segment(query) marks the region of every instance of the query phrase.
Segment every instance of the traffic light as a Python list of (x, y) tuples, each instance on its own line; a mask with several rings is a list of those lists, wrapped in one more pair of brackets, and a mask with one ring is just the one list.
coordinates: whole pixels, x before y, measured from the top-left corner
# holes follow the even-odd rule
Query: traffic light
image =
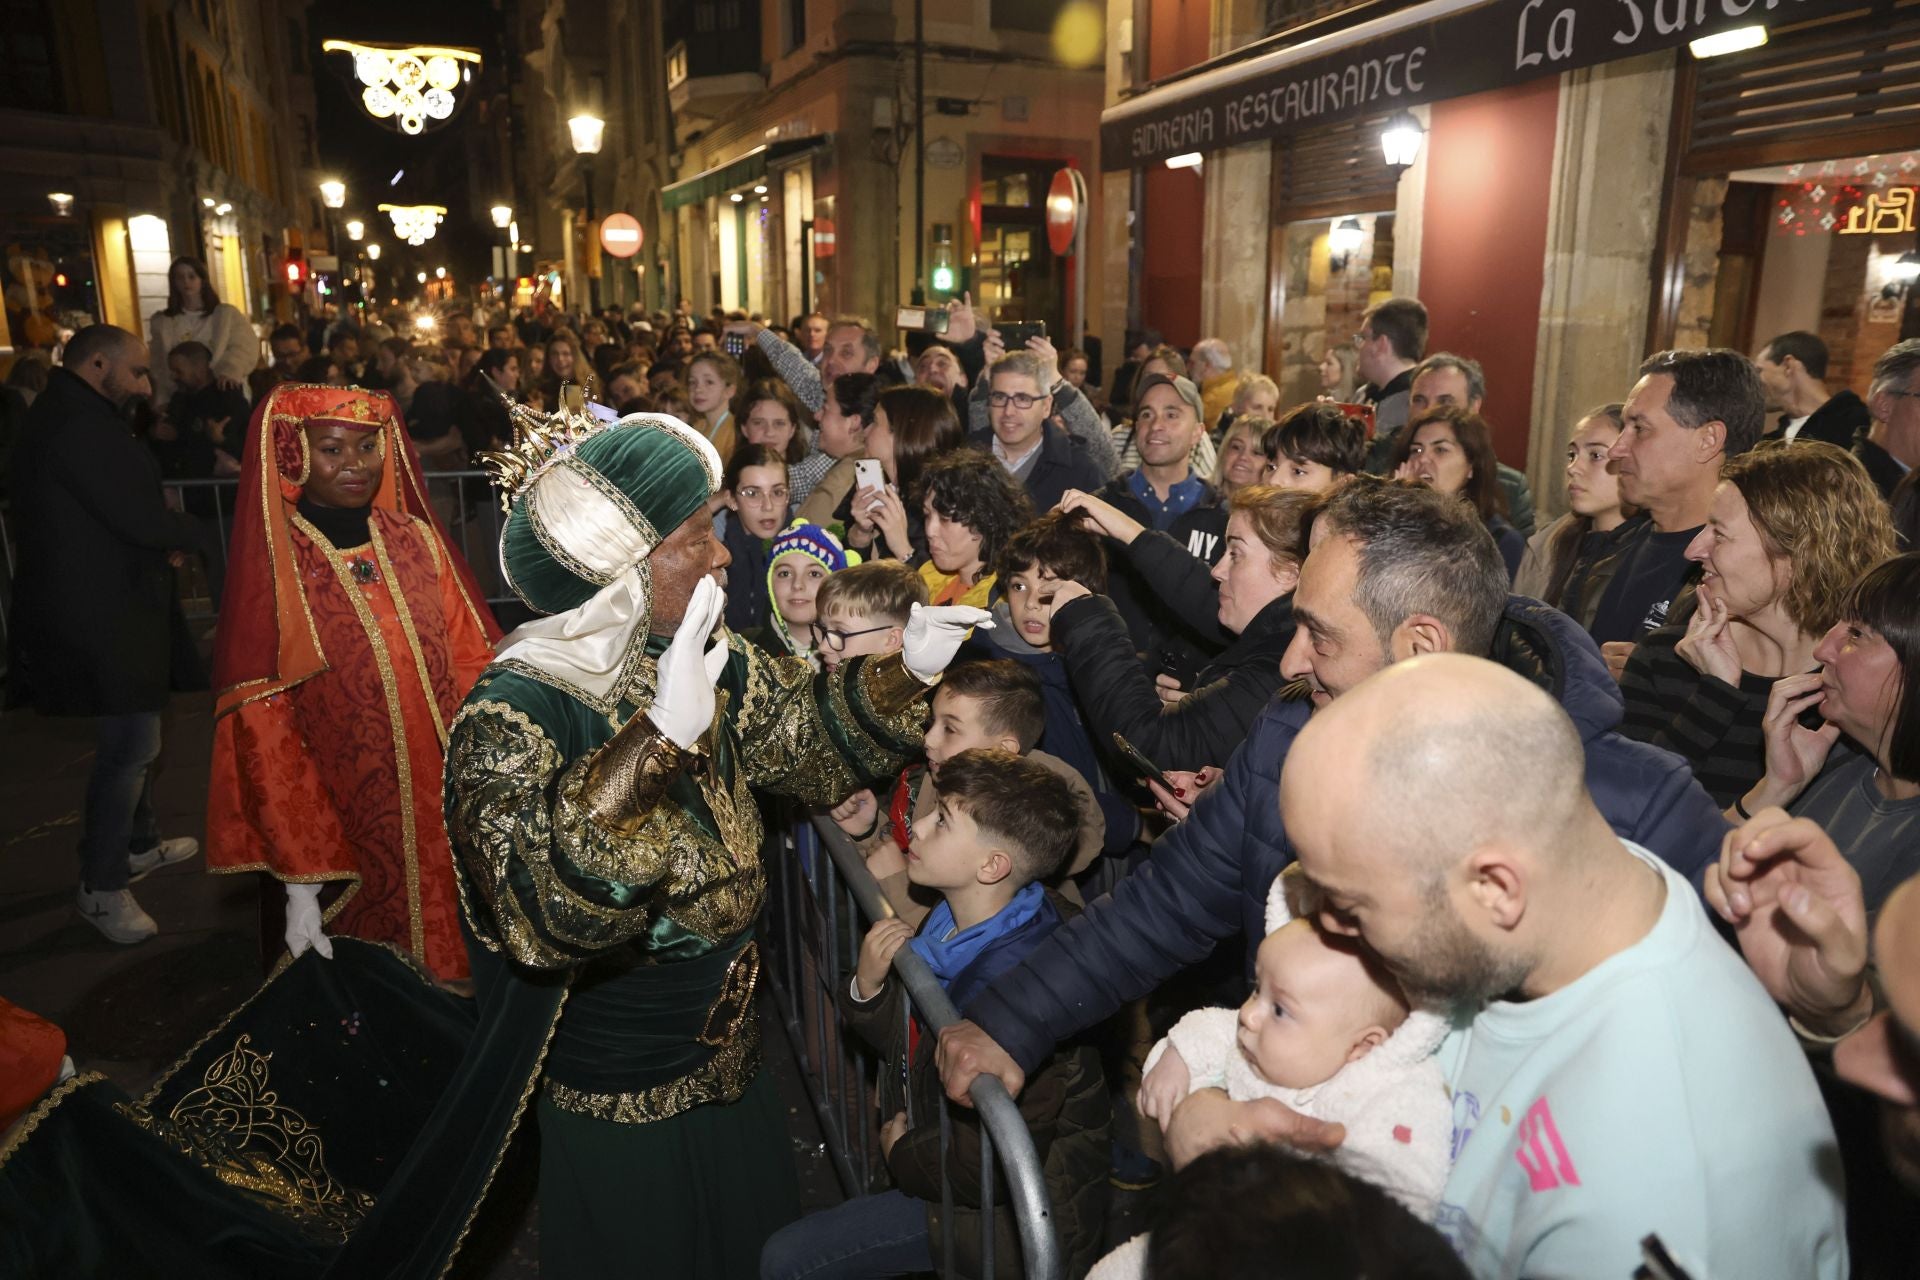
[(951, 265), (941, 264), (934, 267), (931, 276), (931, 288), (938, 292), (952, 292), (954, 284), (954, 273)]
[(303, 258), (289, 256), (285, 263), (284, 270), (285, 281), (289, 289), (297, 292), (303, 288), (308, 276), (307, 264)]

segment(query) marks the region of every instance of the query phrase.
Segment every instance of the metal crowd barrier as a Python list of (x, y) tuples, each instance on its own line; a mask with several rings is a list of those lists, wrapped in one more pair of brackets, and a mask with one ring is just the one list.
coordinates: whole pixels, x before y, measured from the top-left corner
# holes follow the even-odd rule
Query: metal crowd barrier
[[(238, 491), (238, 478), (168, 480), (163, 485), (170, 506), (197, 516), (203, 524), (202, 546), (174, 574), (186, 621), (202, 631), (217, 618)], [(424, 471), (429, 499), (449, 531), (453, 545), (461, 550), (490, 605), (517, 604), (500, 575), (497, 548), (503, 516), (487, 473), (477, 470), (443, 471)], [(0, 567), (6, 576), (0, 584), (0, 654), (4, 653), (12, 606), (11, 592), (16, 555), (11, 510), (0, 509)]]
[[(865, 922), (895, 915), (850, 840), (830, 820), (816, 818), (783, 831), (775, 827), (769, 842), (778, 846), (767, 859), (769, 902), (765, 927), (768, 982), (796, 1056), (840, 1184), (848, 1197), (866, 1194), (878, 1150), (869, 1085), (873, 1076), (873, 1058), (843, 1024), (836, 1000), (854, 971)], [(983, 1274), (990, 1280), (994, 1273), (994, 1204), (996, 1162), (1004, 1174), (1021, 1243), (1025, 1274), (1031, 1280), (1061, 1280), (1063, 1264), (1038, 1154), (1016, 1104), (996, 1077), (982, 1075), (969, 1090), (983, 1128), (980, 1189)], [(891, 963), (909, 998), (908, 1019), (917, 1016), (931, 1035), (961, 1018), (921, 956), (902, 946)], [(944, 1241), (943, 1276), (954, 1274), (953, 1187), (948, 1180), (949, 1116), (943, 1105), (940, 1116)], [(907, 1095), (910, 1125), (916, 1122), (910, 1088)]]

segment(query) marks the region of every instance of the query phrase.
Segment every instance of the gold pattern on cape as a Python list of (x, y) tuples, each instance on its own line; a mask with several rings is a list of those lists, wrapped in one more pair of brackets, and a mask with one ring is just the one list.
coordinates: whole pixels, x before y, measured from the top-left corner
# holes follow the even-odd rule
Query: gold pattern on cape
[(614, 424), (601, 422), (586, 411), (583, 387), (571, 383), (561, 386), (560, 407), (550, 415), (516, 402), (496, 387), (514, 427), (513, 443), (505, 450), (480, 452), (476, 457), (481, 468), (489, 473), (500, 492), (502, 512), (509, 512), (513, 501), (547, 466), (589, 436)]
[(344, 1242), (375, 1203), (374, 1196), (338, 1183), (326, 1168), (323, 1140), (304, 1116), (281, 1104), (270, 1083), (269, 1056), (250, 1048), (251, 1036), (242, 1034), (227, 1054), (208, 1065), (200, 1085), (186, 1092), (164, 1117), (155, 1116), (144, 1103), (116, 1103), (116, 1109), (140, 1126), (198, 1162), (222, 1182), (248, 1193), (326, 1239)]
[(639, 1124), (664, 1120), (706, 1103), (738, 1101), (759, 1070), (759, 1019), (748, 1016), (741, 1024), (739, 1034), (714, 1053), (706, 1063), (688, 1074), (649, 1089), (628, 1093), (593, 1093), (576, 1090), (548, 1078), (543, 1085), (546, 1095), (560, 1110), (614, 1123)]
[(760, 970), (760, 959), (757, 941), (749, 940), (728, 967), (719, 992), (710, 1008), (698, 1039), (700, 1043), (715, 1047), (723, 1046), (735, 1038), (753, 1011), (753, 996)]

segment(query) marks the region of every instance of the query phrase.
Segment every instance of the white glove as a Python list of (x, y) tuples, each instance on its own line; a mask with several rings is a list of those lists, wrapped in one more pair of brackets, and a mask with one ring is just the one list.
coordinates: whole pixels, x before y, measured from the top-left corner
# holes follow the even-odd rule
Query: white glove
[(326, 959), (333, 959), (333, 947), (323, 931), (318, 900), (321, 884), (286, 884), (287, 896), (285, 938), (290, 955), (296, 958), (311, 947)]
[(903, 661), (908, 671), (924, 683), (931, 684), (942, 674), (971, 630), (976, 626), (992, 629), (995, 625), (988, 611), (964, 605), (926, 606), (916, 603), (911, 606), (910, 620), (903, 633)]
[(712, 724), (716, 703), (714, 688), (728, 660), (728, 646), (723, 642), (708, 644), (725, 608), (724, 590), (709, 576), (697, 583), (673, 640), (658, 661), (657, 693), (647, 714), (655, 727), (681, 750), (689, 750)]

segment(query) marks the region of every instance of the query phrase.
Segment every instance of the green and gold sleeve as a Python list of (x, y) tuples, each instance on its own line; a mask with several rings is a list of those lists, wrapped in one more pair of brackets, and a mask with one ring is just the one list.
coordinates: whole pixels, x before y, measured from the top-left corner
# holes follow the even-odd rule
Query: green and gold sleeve
[(534, 968), (566, 968), (649, 931), (657, 925), (658, 888), (672, 874), (675, 851), (684, 843), (674, 825), (683, 816), (679, 804), (657, 804), (635, 823), (616, 825), (594, 820), (590, 782), (595, 756), (588, 753), (568, 766), (555, 742), (523, 712), (503, 702), (475, 701), (464, 708), (451, 731), (446, 766), (448, 832), (455, 854), (463, 906), (471, 927), (484, 944)]
[(747, 782), (757, 790), (785, 796), (815, 807), (835, 804), (857, 788), (893, 776), (924, 743), (927, 689), (904, 668), (898, 655), (853, 658), (832, 671), (815, 672), (802, 658), (773, 657), (734, 636), (734, 662), (744, 664), (744, 691), (735, 725)]

